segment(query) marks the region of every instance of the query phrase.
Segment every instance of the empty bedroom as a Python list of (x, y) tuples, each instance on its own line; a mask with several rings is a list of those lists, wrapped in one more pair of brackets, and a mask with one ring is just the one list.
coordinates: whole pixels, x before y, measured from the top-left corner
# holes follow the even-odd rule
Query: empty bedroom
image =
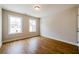
[(79, 5), (71, 4), (0, 4), (0, 54), (79, 54), (79, 49), (78, 51), (79, 43), (79, 22), (78, 24), (79, 16), (79, 7), (78, 7)]

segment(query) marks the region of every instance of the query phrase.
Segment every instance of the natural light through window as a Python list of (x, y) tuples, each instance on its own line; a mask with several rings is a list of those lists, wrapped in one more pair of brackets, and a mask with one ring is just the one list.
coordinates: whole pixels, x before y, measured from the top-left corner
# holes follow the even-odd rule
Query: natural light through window
[(8, 16), (9, 20), (9, 26), (8, 24), (9, 28), (9, 34), (10, 34), (22, 33), (22, 18), (21, 17), (13, 16), (9, 16), (11, 15)]
[(32, 18), (29, 20), (29, 32), (36, 32), (36, 20)]

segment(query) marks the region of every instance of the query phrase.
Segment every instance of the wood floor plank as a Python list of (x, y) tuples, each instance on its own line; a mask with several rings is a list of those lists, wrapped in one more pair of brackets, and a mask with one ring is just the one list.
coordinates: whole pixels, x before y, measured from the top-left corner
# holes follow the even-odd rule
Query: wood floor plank
[(47, 38), (40, 36), (36, 37), (35, 37), (27, 39), (16, 41), (3, 44), (3, 45), (0, 49), (0, 54), (79, 54), (78, 47), (73, 45), (62, 42), (55, 40)]

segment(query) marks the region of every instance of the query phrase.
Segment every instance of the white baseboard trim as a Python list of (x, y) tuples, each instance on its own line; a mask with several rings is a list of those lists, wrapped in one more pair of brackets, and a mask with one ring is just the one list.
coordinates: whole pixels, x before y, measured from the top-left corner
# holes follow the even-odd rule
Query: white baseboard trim
[(43, 34), (40, 35), (48, 38), (57, 40), (63, 42), (74, 45), (79, 46), (79, 45), (72, 42), (65, 41), (57, 38), (45, 35), (41, 35)]

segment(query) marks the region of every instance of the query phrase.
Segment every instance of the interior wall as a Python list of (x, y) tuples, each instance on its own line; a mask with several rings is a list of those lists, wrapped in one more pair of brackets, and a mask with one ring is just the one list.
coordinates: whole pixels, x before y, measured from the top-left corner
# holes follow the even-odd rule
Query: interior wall
[(78, 19), (77, 18), (78, 22), (78, 26), (77, 28), (78, 40), (78, 47), (79, 45), (79, 6), (78, 8), (78, 17), (77, 15)]
[(58, 13), (50, 15), (50, 16), (45, 17), (41, 18), (41, 22), (40, 20), (41, 23), (40, 26), (41, 26), (40, 31), (42, 36), (43, 36), (54, 39), (65, 42), (76, 45), (77, 43), (77, 33), (76, 35), (77, 31), (77, 7), (72, 7), (74, 8), (70, 8)]
[(2, 44), (2, 8), (0, 8), (0, 48)]
[[(17, 13), (15, 12), (10, 11), (6, 10), (4, 10), (2, 11), (3, 15), (2, 14), (3, 18), (2, 16), (3, 20), (3, 42), (4, 42), (12, 40), (21, 39), (30, 37), (40, 35), (40, 29), (39, 31), (40, 27), (40, 22), (39, 18), (36, 18), (37, 25), (36, 26), (36, 32), (29, 32), (29, 19), (31, 16), (26, 15)], [(22, 28), (22, 33), (10, 35), (8, 33), (8, 15), (13, 15), (22, 17), (22, 25), (23, 23)]]

